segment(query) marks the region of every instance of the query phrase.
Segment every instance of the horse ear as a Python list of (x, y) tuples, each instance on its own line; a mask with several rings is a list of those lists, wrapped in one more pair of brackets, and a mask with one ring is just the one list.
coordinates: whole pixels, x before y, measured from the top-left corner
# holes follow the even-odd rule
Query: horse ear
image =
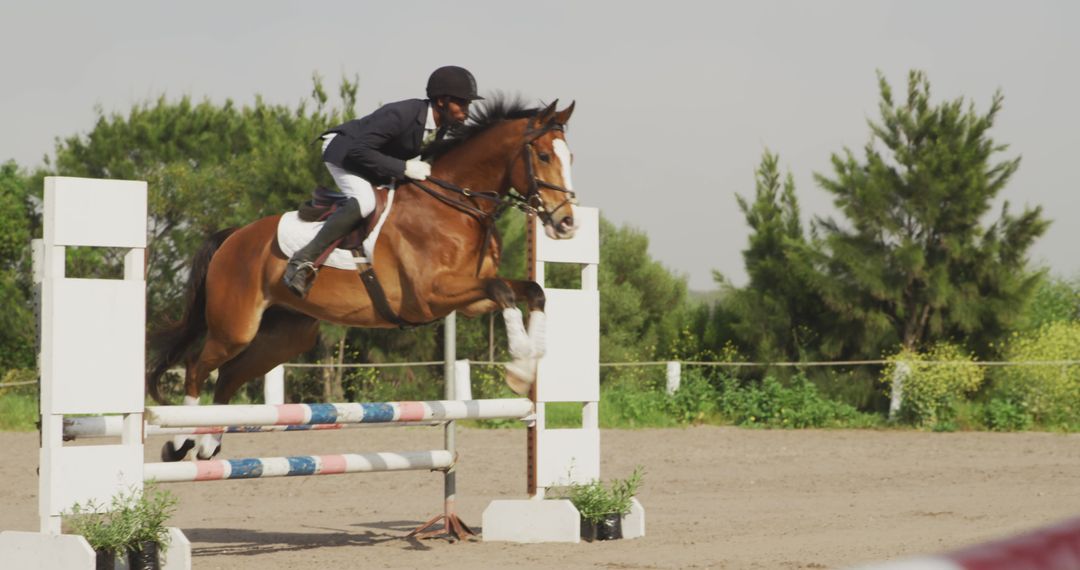
[(558, 101), (557, 99), (537, 114), (535, 125), (537, 127), (542, 127), (551, 121), (555, 114)]
[(561, 125), (565, 125), (568, 121), (574, 110), (576, 100), (571, 102), (569, 106), (563, 110), (557, 113), (554, 120), (557, 124)]

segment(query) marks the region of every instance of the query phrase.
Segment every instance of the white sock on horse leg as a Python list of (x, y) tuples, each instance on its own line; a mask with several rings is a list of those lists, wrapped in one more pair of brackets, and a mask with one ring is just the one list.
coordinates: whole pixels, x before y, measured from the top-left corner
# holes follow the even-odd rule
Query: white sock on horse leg
[(203, 434), (199, 439), (197, 448), (197, 455), (199, 459), (208, 459), (212, 458), (221, 444), (222, 434), (218, 433), (214, 434)]
[(546, 315), (543, 311), (535, 310), (530, 312), (528, 328), (528, 334), (532, 347), (532, 354), (534, 358), (539, 358), (544, 356), (546, 352)]
[[(189, 435), (177, 435), (173, 437), (173, 444), (176, 449), (180, 449), (187, 440), (191, 440), (194, 444), (194, 439)], [(184, 406), (199, 406), (199, 398), (186, 395), (184, 398)]]
[(508, 346), (511, 357), (515, 360), (530, 358), (532, 350), (530, 339), (524, 328), (522, 315), (520, 310), (516, 307), (510, 307), (503, 310), (503, 316), (507, 332), (508, 342)]

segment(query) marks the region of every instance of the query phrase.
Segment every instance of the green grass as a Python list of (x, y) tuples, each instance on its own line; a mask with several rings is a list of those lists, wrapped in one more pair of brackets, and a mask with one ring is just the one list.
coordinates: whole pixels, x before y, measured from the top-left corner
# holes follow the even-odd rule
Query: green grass
[(37, 397), (32, 394), (9, 393), (0, 395), (0, 431), (36, 431), (39, 412)]
[[(783, 383), (774, 380), (742, 386), (730, 379), (715, 385), (703, 377), (687, 374), (677, 395), (669, 396), (657, 387), (643, 386), (635, 382), (613, 383), (602, 388), (599, 420), (601, 428), (666, 428), (693, 425), (732, 425), (757, 428), (895, 428), (910, 429), (911, 425), (889, 423), (882, 415), (858, 412), (851, 406), (829, 399), (805, 379), (795, 378)], [(1080, 432), (1080, 420), (1052, 425), (1034, 423), (1011, 404), (993, 400), (989, 402), (964, 401), (948, 419), (924, 428), (936, 431), (1029, 431)], [(0, 394), (0, 431), (36, 431), (38, 418), (38, 405), (36, 393), (16, 389)], [(549, 403), (546, 408), (547, 428), (569, 428), (581, 426), (581, 405), (576, 403)], [(458, 422), (463, 427), (520, 429), (525, 425), (517, 420), (473, 420)], [(244, 403), (245, 398), (238, 398), (236, 403)]]

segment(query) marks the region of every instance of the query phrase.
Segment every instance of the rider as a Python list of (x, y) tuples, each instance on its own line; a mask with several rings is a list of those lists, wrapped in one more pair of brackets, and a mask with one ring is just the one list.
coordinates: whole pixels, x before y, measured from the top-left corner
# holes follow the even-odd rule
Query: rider
[(348, 197), (325, 222), (322, 228), (311, 242), (293, 254), (287, 265), (283, 281), (292, 292), (303, 298), (309, 289), (316, 273), (313, 261), (334, 242), (349, 232), (375, 209), (376, 203), (373, 186), (393, 185), (396, 181), (406, 179), (425, 180), (430, 173), (430, 165), (419, 159), (423, 144), (442, 138), (451, 126), (466, 121), (471, 101), (479, 99), (475, 78), (468, 70), (453, 65), (437, 68), (430, 76), (426, 88), (427, 99), (410, 99), (384, 105), (369, 115), (355, 119), (329, 129), (320, 136), (323, 146), (323, 160), (340, 190)]

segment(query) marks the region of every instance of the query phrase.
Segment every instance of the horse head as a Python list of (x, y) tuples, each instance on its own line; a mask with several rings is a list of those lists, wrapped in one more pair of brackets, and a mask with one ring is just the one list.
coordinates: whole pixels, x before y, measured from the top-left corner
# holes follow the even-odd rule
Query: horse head
[(511, 173), (511, 184), (525, 199), (526, 205), (539, 216), (545, 228), (546, 235), (554, 239), (567, 239), (572, 237), (577, 229), (573, 209), (576, 200), (571, 177), (572, 155), (565, 137), (566, 125), (574, 109), (575, 103), (558, 112), (556, 100), (527, 120), (524, 132), (524, 142), (521, 154), (521, 160), (516, 162)]
[[(455, 126), (450, 137), (434, 143), (425, 150), (425, 159), (433, 160), (433, 182), (446, 189), (465, 187), (479, 190), (471, 195), (499, 196), (496, 204), (486, 200), (476, 204), (488, 213), (499, 210), (498, 203), (508, 203), (540, 218), (548, 235), (555, 239), (571, 238), (577, 230), (572, 206), (577, 203), (571, 180), (572, 155), (565, 137), (566, 125), (575, 108), (573, 103), (561, 111), (557, 109), (557, 100), (542, 109), (528, 108), (519, 100), (508, 100), (500, 95), (484, 101), (477, 107), (466, 124)], [(445, 179), (453, 184), (440, 183), (438, 179)]]

